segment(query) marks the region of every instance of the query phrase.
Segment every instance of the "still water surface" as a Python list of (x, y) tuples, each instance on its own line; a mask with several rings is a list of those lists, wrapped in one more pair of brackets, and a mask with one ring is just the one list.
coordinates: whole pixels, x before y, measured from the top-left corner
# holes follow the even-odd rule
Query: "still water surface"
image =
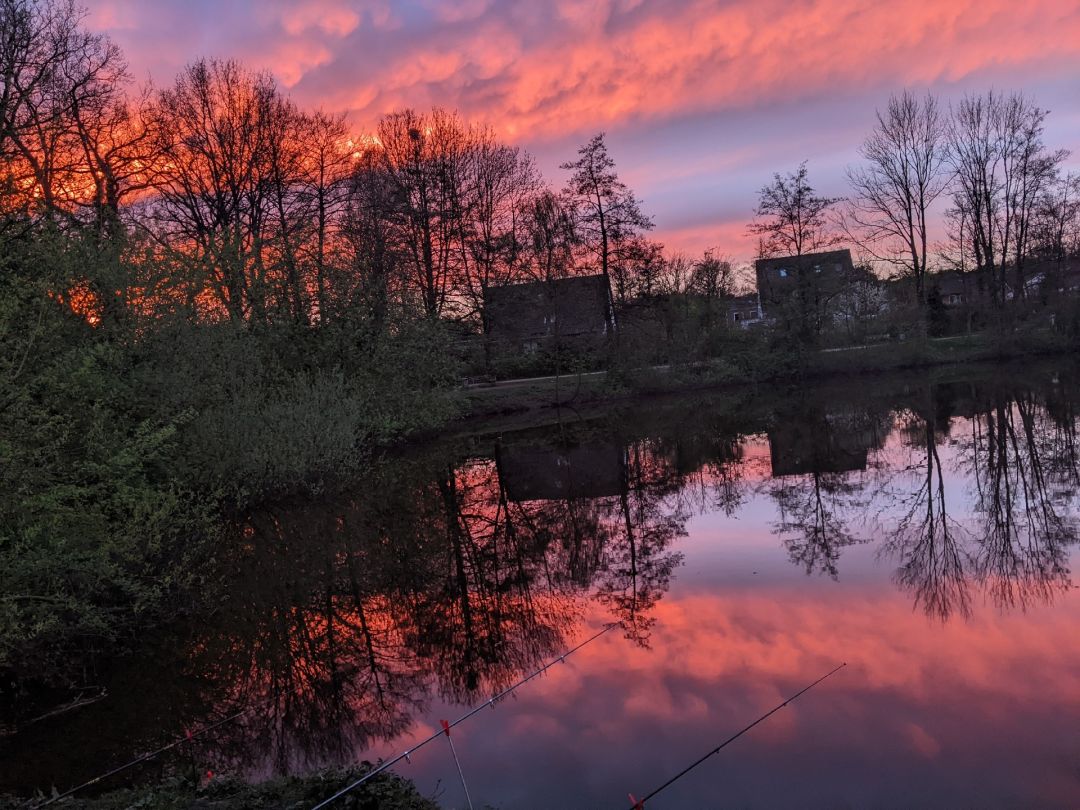
[[(849, 665), (663, 792), (648, 807), (1080, 807), (1080, 595), (1072, 571), (1078, 557), (1080, 375), (1073, 368), (995, 369), (933, 382), (923, 374), (799, 388), (637, 402), (589, 417), (566, 410), (558, 424), (445, 441), (383, 462), (369, 478), (321, 502), (281, 503), (241, 520), (231, 549), (211, 564), (231, 566), (228, 597), (198, 621), (147, 641), (141, 654), (110, 663), (101, 676), (109, 698), (28, 729), (4, 745), (0, 790), (70, 786), (188, 730), (248, 706), (258, 708), (161, 766), (257, 779), (394, 755), (614, 620), (621, 625), (453, 731), (457, 750), (475, 806), (624, 808), (751, 721), (843, 661)], [(464, 807), (464, 793), (448, 747), (439, 740), (394, 768), (446, 807)]]

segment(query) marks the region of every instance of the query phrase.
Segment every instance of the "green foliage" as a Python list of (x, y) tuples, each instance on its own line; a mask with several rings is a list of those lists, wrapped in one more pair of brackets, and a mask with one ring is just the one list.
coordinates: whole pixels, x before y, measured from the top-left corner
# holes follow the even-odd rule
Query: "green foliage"
[(135, 629), (147, 628), (215, 595), (213, 556), (224, 509), (245, 507), (272, 493), (324, 487), (326, 482), (358, 471), (374, 447), (444, 423), (455, 411), (450, 389), (458, 378), (434, 324), (406, 324), (378, 333), (357, 322), (323, 330), (289, 325), (252, 328), (230, 324), (194, 324), (187, 320), (143, 321), (119, 317), (92, 327), (64, 303), (64, 295), (77, 281), (118, 273), (116, 250), (44, 230), (5, 244), (0, 252), (0, 540), (0, 669), (63, 681), (68, 674), (64, 662), (79, 652), (123, 643)]

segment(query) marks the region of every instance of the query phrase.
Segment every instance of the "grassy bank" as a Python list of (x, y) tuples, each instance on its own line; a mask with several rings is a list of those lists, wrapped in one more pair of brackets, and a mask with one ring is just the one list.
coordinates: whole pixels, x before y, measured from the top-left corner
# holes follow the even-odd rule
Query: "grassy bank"
[(788, 354), (756, 344), (744, 344), (725, 357), (684, 364), (670, 364), (640, 368), (616, 364), (612, 371), (508, 381), (494, 385), (469, 387), (462, 395), (461, 411), (469, 427), (478, 427), (495, 418), (505, 423), (523, 424), (547, 419), (546, 413), (561, 408), (576, 408), (651, 394), (738, 387), (956, 365), (1000, 362), (1023, 357), (1073, 353), (1073, 342), (1055, 332), (1045, 330), (1004, 336), (985, 333)]

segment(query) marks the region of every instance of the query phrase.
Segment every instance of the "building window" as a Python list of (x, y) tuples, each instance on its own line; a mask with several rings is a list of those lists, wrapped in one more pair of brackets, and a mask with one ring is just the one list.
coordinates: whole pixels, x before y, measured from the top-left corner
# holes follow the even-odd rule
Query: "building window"
[(741, 320), (741, 313), (737, 312), (733, 312), (733, 319), (736, 323), (737, 322)]
[(786, 278), (788, 274), (787, 270), (783, 268), (779, 268), (778, 273), (780, 278)]

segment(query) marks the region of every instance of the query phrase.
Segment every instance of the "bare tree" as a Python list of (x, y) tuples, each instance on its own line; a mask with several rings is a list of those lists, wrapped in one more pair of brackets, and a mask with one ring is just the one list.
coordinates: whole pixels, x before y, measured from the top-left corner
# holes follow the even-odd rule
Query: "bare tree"
[(69, 0), (0, 0), (0, 154), (8, 192), (22, 196), (18, 206), (30, 213), (42, 213), (63, 224), (80, 225), (83, 212), (91, 211), (93, 223), (115, 222), (122, 194), (145, 186), (150, 160), (144, 149), (147, 138), (145, 122), (123, 92), (128, 80), (127, 66), (118, 47), (105, 36), (82, 29), (83, 13)]
[(734, 268), (730, 260), (711, 251), (706, 251), (700, 260), (693, 265), (690, 283), (690, 290), (711, 301), (735, 295), (737, 285)]
[(577, 243), (573, 213), (565, 200), (548, 189), (544, 189), (524, 202), (521, 213), (524, 233), (524, 271), (531, 279), (546, 281), (568, 276), (573, 271), (574, 249)]
[(270, 201), (268, 176), (272, 171), (271, 140), (282, 135), (272, 123), (275, 115), (283, 115), (272, 78), (266, 73), (249, 73), (236, 62), (204, 61), (195, 62), (182, 72), (172, 88), (160, 92), (157, 108), (163, 160), (153, 213), (157, 238), (184, 261), (193, 275), (188, 290), (192, 307), (206, 285), (219, 306), (234, 320), (266, 320), (268, 278), (264, 252)]
[(470, 315), (478, 316), (484, 333), (490, 330), (484, 303), (489, 289), (512, 282), (521, 275), (522, 247), (525, 238), (521, 213), (524, 202), (533, 197), (541, 186), (539, 175), (530, 157), (519, 149), (498, 144), (490, 130), (478, 130), (471, 145), (470, 176), (467, 183), (471, 196), (466, 207), (468, 214), (460, 223), (462, 257), (460, 279), (461, 292), (471, 308)]
[(343, 114), (333, 115), (319, 110), (304, 116), (300, 124), (301, 177), (298, 191), (308, 223), (307, 239), (300, 249), (313, 280), (316, 315), (320, 323), (331, 317), (333, 307), (330, 301), (334, 275), (340, 271), (344, 245), (340, 234), (348, 197), (349, 180), (359, 155), (357, 145), (351, 137)]
[(829, 301), (844, 289), (846, 280), (829, 274), (821, 275), (813, 260), (803, 258), (840, 244), (840, 236), (832, 228), (830, 217), (831, 209), (841, 200), (817, 195), (809, 182), (805, 160), (796, 171), (783, 175), (776, 173), (772, 182), (760, 189), (757, 220), (748, 227), (749, 234), (759, 236), (759, 258), (792, 257), (791, 266), (782, 272), (794, 274), (794, 285), (775, 296), (759, 281), (762, 294), (774, 299), (770, 301), (771, 314), (785, 331), (795, 331), (799, 346), (809, 345), (818, 339), (825, 323)]
[(426, 114), (419, 114), (410, 109), (389, 114), (379, 123), (377, 155), (381, 169), (396, 192), (393, 221), (396, 239), (401, 245), (398, 282), (402, 296), (416, 298), (426, 317), (436, 318), (449, 313), (455, 303), (452, 293), (462, 260), (461, 241), (461, 221), (467, 214), (469, 191), (465, 188), (473, 131), (463, 125), (456, 115), (437, 108)]
[(749, 234), (759, 237), (759, 253), (762, 258), (777, 256), (799, 256), (839, 245), (840, 237), (831, 230), (827, 214), (840, 199), (818, 196), (809, 182), (806, 161), (802, 161), (796, 171), (783, 175), (776, 173), (772, 182), (760, 189), (756, 215), (758, 219), (748, 227)]
[(898, 266), (904, 274), (914, 280), (918, 301), (925, 304), (925, 280), (928, 257), (928, 210), (947, 187), (950, 177), (946, 156), (946, 118), (935, 97), (928, 93), (920, 99), (909, 91), (891, 97), (884, 113), (878, 110), (876, 127), (860, 147), (860, 154), (867, 164), (848, 169), (847, 175), (852, 191), (843, 219), (844, 231), (876, 260), (882, 260)]
[(984, 95), (965, 97), (952, 111), (949, 129), (949, 158), (956, 177), (955, 210), (962, 213), (955, 219), (967, 226), (962, 243), (958, 233), (953, 235), (959, 251), (970, 251), (975, 268), (986, 276), (993, 301), (1000, 306), (1009, 294), (1009, 267), (1014, 270), (1014, 295), (1023, 297), (1025, 288), (1024, 268), (1037, 202), (1057, 174), (1058, 167), (1068, 154), (1064, 151), (1048, 152), (1042, 139), (1047, 111), (1036, 106), (1030, 98), (1020, 93), (1008, 95), (990, 91)]
[(1046, 188), (1037, 204), (1031, 239), (1031, 251), (1038, 257), (1059, 263), (1080, 252), (1080, 176), (1070, 173), (1057, 179)]

